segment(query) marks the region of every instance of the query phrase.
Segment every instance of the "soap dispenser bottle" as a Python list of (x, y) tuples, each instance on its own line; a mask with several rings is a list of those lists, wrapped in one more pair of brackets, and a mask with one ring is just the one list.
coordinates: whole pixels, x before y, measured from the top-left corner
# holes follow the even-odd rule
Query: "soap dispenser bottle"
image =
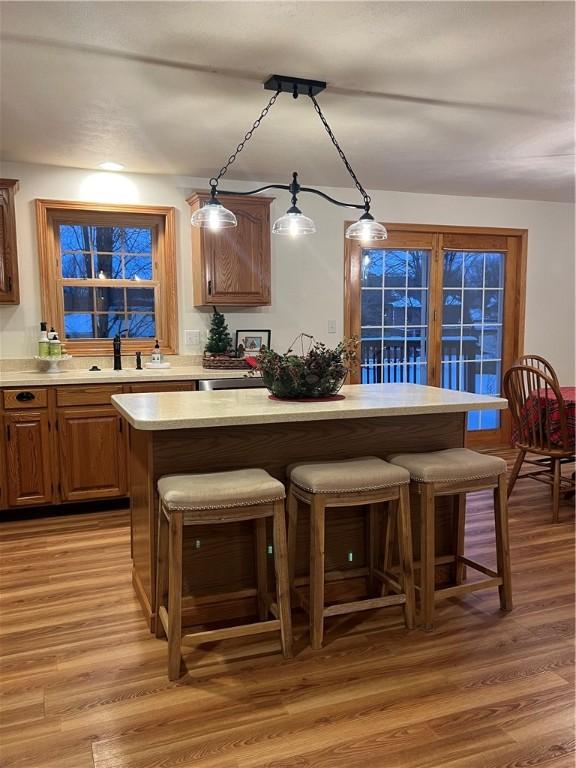
[(47, 323), (43, 320), (40, 325), (40, 334), (38, 342), (38, 356), (41, 358), (45, 358), (49, 357), (49, 341), (47, 329)]
[(62, 356), (61, 347), (61, 343), (55, 330), (51, 335), (49, 343), (49, 357), (54, 358), (59, 358)]
[(160, 350), (159, 342), (157, 339), (152, 353), (151, 362), (155, 364), (159, 364), (162, 363), (162, 354)]

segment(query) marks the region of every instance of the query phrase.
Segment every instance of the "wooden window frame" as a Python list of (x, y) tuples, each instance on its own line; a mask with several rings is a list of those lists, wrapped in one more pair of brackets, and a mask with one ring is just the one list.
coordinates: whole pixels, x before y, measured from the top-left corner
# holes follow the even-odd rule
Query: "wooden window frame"
[[(361, 252), (364, 247), (381, 248), (409, 247), (431, 250), (429, 281), (429, 308), (428, 381), (430, 386), (440, 386), (440, 367), (436, 363), (440, 359), (442, 328), (442, 317), (441, 308), (434, 313), (432, 304), (441, 295), (443, 239), (447, 236), (470, 235), (485, 236), (485, 250), (496, 248), (496, 244), (490, 245), (490, 238), (500, 243), (505, 237), (507, 253), (514, 256), (515, 269), (505, 269), (505, 296), (514, 298), (504, 303), (503, 326), (502, 368), (516, 360), (524, 351), (526, 291), (527, 247), (528, 230), (511, 228), (409, 224), (405, 223), (387, 223), (388, 240), (364, 243), (354, 240), (345, 239), (344, 258), (344, 330), (346, 336), (356, 336), (360, 339)], [(502, 435), (509, 441), (512, 423), (507, 410), (503, 415), (501, 427), (497, 430), (482, 430), (466, 432), (466, 443), (473, 447), (493, 447), (503, 445)], [(351, 383), (360, 383), (360, 370), (351, 377)], [(345, 222), (345, 229), (353, 222)]]
[[(178, 348), (176, 265), (175, 208), (165, 206), (123, 205), (40, 199), (36, 199), (36, 208), (42, 315), (59, 333), (68, 353), (78, 356), (109, 355), (112, 349), (112, 339), (64, 339), (63, 279), (60, 274), (58, 241), (56, 233), (56, 225), (62, 223), (90, 224), (94, 226), (110, 224), (135, 226), (152, 226), (157, 228), (153, 260), (156, 335), (154, 339), (122, 339), (123, 354), (139, 351), (147, 353), (153, 349), (157, 337), (162, 351), (167, 354), (177, 354)], [(91, 285), (93, 280), (80, 279), (74, 282), (66, 278), (65, 285)], [(134, 281), (116, 281), (119, 287), (134, 287)]]

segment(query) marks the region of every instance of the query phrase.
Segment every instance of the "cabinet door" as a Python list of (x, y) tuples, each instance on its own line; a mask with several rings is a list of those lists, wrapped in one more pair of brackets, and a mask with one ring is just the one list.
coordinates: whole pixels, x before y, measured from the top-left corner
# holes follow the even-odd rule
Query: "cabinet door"
[(106, 407), (92, 407), (60, 410), (58, 414), (58, 426), (61, 468), (61, 492), (63, 500), (70, 501), (125, 496), (127, 492), (126, 469), (126, 445), (123, 420), (114, 408)]
[[(224, 305), (247, 306), (269, 305), (271, 300), (270, 280), (270, 198), (251, 197), (241, 198), (221, 196), (220, 200), (224, 206), (236, 213), (237, 227), (215, 231), (193, 228), (194, 299), (195, 305)], [(189, 200), (193, 208), (201, 204), (206, 197), (197, 195)]]
[[(8, 505), (8, 474), (6, 465), (5, 448), (6, 440), (2, 439), (0, 442), (0, 509), (5, 509)], [(5, 425), (3, 416), (0, 416), (0, 434), (6, 437)]]
[(18, 181), (9, 179), (0, 179), (0, 303), (13, 304), (19, 304), (19, 292), (16, 232), (14, 202), (14, 195), (18, 188)]
[(53, 500), (51, 443), (49, 432), (50, 426), (47, 412), (29, 410), (24, 412), (12, 412), (5, 415), (6, 448), (8, 477), (8, 502), (10, 506), (24, 506), (49, 503)]

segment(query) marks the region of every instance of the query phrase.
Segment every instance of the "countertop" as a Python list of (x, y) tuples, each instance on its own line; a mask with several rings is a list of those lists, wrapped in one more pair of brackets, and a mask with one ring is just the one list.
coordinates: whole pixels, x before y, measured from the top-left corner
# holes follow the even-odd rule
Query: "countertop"
[(0, 387), (19, 387), (78, 384), (119, 384), (152, 381), (179, 381), (209, 379), (238, 378), (244, 377), (247, 373), (246, 369), (235, 370), (207, 369), (199, 366), (177, 366), (167, 369), (147, 369), (139, 370), (127, 368), (119, 371), (104, 369), (100, 371), (78, 370), (69, 370), (56, 373), (49, 373), (38, 371), (11, 371), (0, 374)]
[(337, 401), (309, 402), (281, 401), (271, 400), (265, 389), (251, 389), (202, 392), (187, 392), (114, 395), (111, 399), (114, 405), (135, 429), (153, 431), (303, 421), (460, 412), (479, 410), (501, 410), (507, 407), (506, 399), (466, 393), (415, 384), (366, 384), (344, 386), (341, 391), (345, 398)]

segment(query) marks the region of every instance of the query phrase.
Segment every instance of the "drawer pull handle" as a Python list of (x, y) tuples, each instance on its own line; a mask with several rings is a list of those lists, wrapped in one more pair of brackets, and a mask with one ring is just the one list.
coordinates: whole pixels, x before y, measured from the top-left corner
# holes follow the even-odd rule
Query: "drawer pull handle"
[(35, 399), (35, 394), (31, 392), (27, 391), (22, 391), (24, 392), (20, 392), (16, 395), (16, 399), (20, 402), (31, 401)]

